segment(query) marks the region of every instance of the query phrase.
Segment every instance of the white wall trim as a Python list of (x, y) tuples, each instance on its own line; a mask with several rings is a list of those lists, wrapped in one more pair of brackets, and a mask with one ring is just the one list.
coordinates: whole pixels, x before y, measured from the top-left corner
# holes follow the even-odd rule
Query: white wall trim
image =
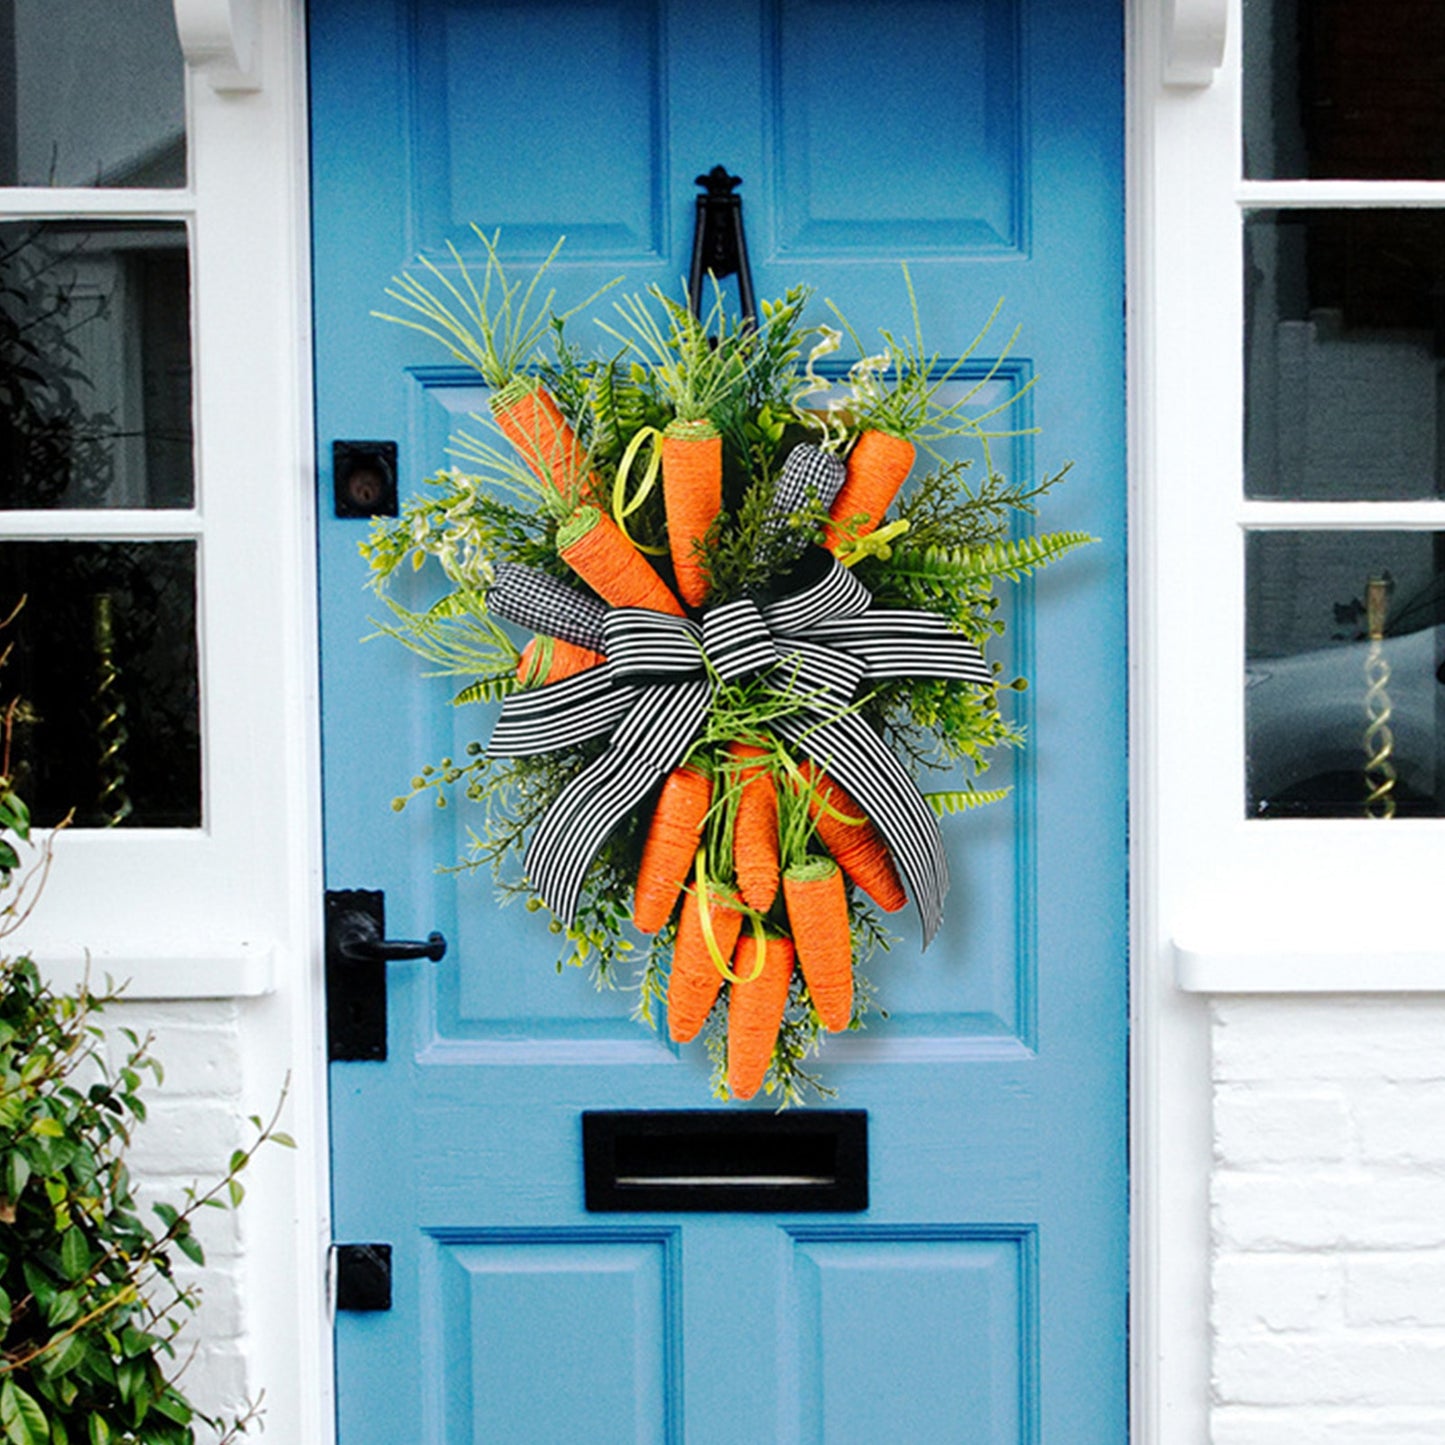
[[(271, 1228), (291, 1233), (288, 1252), (258, 1273), (254, 1287), (266, 1292), (268, 1317), (254, 1334), (256, 1377), (269, 1391), (267, 1437), (285, 1445), (335, 1441), (333, 1326), (327, 1274), (331, 1241), (329, 1124), (322, 900), (324, 885), (321, 803), (320, 676), (316, 565), (316, 489), (312, 359), (309, 113), (305, 0), (262, 0), (261, 32), (268, 92), (279, 113), (284, 142), (257, 159), (273, 173), (283, 244), (281, 274), (264, 276), (263, 290), (276, 298), (278, 335), (286, 344), (277, 364), (288, 399), (281, 484), (281, 615), (287, 619), (279, 665), (288, 704), (284, 770), (292, 803), (281, 840), (293, 885), (286, 898), (292, 972), (278, 980), (278, 994), (255, 1001), (255, 1025), (263, 1028), (273, 1019), (281, 1034), (274, 1047), (276, 1064), (285, 1063), (292, 1093), (293, 1133), (306, 1142), (291, 1163), (275, 1151), (264, 1167), (286, 1178), (278, 1201), (290, 1208), (289, 1218), (273, 1217)], [(217, 105), (243, 121), (244, 110), (222, 96)], [(243, 175), (235, 181), (238, 202), (247, 182)], [(284, 1401), (267, 1381), (284, 1386)]]
[(1178, 420), (1179, 386), (1169, 387), (1170, 318), (1161, 318), (1161, 307), (1180, 299), (1162, 265), (1164, 237), (1175, 197), (1165, 187), (1169, 164), (1159, 137), (1205, 91), (1171, 88), (1165, 81), (1170, 18), (1155, 0), (1133, 0), (1129, 5), (1127, 76), (1130, 672), (1131, 950), (1131, 1341), (1131, 1439), (1135, 1445), (1198, 1445), (1209, 1438), (1210, 1389), (1209, 1280), (1209, 1197), (1212, 1144), (1209, 1017), (1206, 1002), (1174, 989), (1160, 896), (1161, 642), (1160, 598), (1164, 595), (1160, 565), (1161, 443)]

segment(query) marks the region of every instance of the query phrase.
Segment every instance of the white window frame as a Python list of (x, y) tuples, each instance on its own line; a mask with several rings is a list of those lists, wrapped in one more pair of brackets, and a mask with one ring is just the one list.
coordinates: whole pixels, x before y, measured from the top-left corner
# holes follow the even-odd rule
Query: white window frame
[[(1256, 209), (1445, 207), (1445, 182), (1243, 180), (1239, 136), (1240, 92), (1238, 0), (1231, 2), (1228, 52), (1209, 89), (1168, 95), (1157, 104), (1152, 194), (1156, 238), (1151, 306), (1152, 485), (1141, 499), (1145, 547), (1138, 560), (1151, 570), (1153, 657), (1158, 700), (1151, 741), (1158, 788), (1159, 898), (1178, 984), (1190, 991), (1299, 992), (1424, 990), (1445, 988), (1445, 957), (1427, 869), (1445, 839), (1445, 819), (1254, 820), (1244, 816), (1244, 533), (1256, 529), (1436, 530), (1445, 527), (1445, 501), (1334, 502), (1245, 500), (1243, 484), (1243, 216)], [(1361, 900), (1389, 898), (1389, 909), (1365, 908)]]
[(265, 1388), (268, 1424), (280, 1440), (329, 1440), (333, 1424), (326, 1253), (330, 1235), (322, 958), (315, 530), (310, 357), (305, 42), (302, 0), (173, 0), (187, 61), (188, 184), (182, 190), (0, 188), (0, 220), (117, 219), (181, 221), (190, 240), (196, 505), (184, 511), (71, 510), (0, 513), (0, 539), (196, 540), (204, 822), (199, 829), (68, 830), (56, 838), (55, 859), (43, 900), (17, 939), (59, 985), (111, 974), (135, 1000), (240, 999), (246, 1109), (266, 1115), (289, 1077), (288, 1128), (302, 1146), (296, 1153), (266, 1150), (252, 1168), (242, 1223), (247, 1362), (252, 1388)]

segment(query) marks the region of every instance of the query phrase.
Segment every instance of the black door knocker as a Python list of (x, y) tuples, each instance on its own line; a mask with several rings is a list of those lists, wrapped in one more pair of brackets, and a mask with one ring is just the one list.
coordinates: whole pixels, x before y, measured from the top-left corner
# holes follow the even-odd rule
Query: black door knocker
[(743, 324), (755, 325), (757, 313), (742, 217), (742, 199), (733, 192), (743, 182), (721, 165), (715, 165), (709, 173), (695, 177), (695, 184), (705, 188), (705, 193), (696, 197), (695, 230), (688, 288), (690, 305), (694, 315), (700, 318), (704, 315), (704, 277), (710, 275), (717, 281), (736, 274)]

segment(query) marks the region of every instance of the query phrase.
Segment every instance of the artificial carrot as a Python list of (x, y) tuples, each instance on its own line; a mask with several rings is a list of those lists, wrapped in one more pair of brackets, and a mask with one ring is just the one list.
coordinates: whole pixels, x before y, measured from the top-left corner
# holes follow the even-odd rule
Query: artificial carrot
[(824, 528), (824, 544), (835, 553), (850, 534), (849, 523), (861, 516), (863, 520), (852, 536), (861, 537), (876, 529), (910, 472), (916, 455), (914, 444), (889, 432), (869, 429), (861, 433), (848, 456), (844, 483), (830, 509), (833, 524)]
[(712, 796), (712, 780), (708, 774), (692, 766), (685, 765), (673, 770), (663, 784), (644, 845), (637, 879), (634, 908), (634, 924), (642, 933), (656, 933), (667, 921), (694, 861)]
[(607, 660), (602, 654), (561, 639), (539, 634), (528, 643), (520, 656), (517, 667), (517, 678), (524, 687), (561, 681), (602, 664)]
[(794, 944), (786, 937), (766, 937), (761, 971), (756, 978), (758, 941), (750, 932), (739, 939), (733, 968), (741, 981), (731, 983), (728, 1008), (727, 1075), (729, 1092), (736, 1098), (746, 1100), (754, 1096), (766, 1076), (787, 1002), (794, 963)]
[[(690, 1042), (703, 1027), (720, 991), (723, 978), (703, 933), (700, 909), (696, 892), (688, 892), (683, 902), (668, 984), (667, 997), (669, 1035), (676, 1043)], [(728, 899), (709, 893), (709, 917), (715, 944), (723, 959), (731, 958), (744, 917)]]
[(798, 962), (815, 1009), (828, 1031), (846, 1029), (851, 1019), (853, 995), (852, 945), (847, 901), (842, 871), (832, 859), (810, 858), (787, 869), (782, 884)]
[(689, 606), (700, 606), (708, 593), (710, 578), (701, 546), (722, 505), (722, 438), (710, 421), (703, 419), (690, 421), (676, 420), (665, 429), (661, 444), (661, 464), (668, 539), (679, 594)]
[(536, 377), (518, 376), (490, 397), (490, 407), (498, 427), (518, 451), (529, 468), (542, 481), (551, 483), (566, 496), (574, 495), (582, 478), (585, 452), (554, 399)]
[(893, 913), (906, 905), (906, 895), (886, 845), (876, 828), (853, 799), (814, 764), (805, 760), (798, 765), (815, 793), (809, 801), (809, 809), (816, 822), (818, 836), (848, 877), (885, 911)]
[(588, 585), (613, 607), (637, 607), (684, 617), (683, 608), (645, 559), (624, 536), (611, 517), (592, 506), (582, 506), (556, 533), (559, 554)]
[[(741, 788), (733, 835), (734, 866), (743, 900), (758, 913), (767, 913), (775, 899), (779, 878), (779, 849), (777, 793), (771, 770), (766, 766), (739, 767), (735, 772)], [(765, 749), (735, 741), (728, 746), (731, 757), (739, 762), (768, 756)]]

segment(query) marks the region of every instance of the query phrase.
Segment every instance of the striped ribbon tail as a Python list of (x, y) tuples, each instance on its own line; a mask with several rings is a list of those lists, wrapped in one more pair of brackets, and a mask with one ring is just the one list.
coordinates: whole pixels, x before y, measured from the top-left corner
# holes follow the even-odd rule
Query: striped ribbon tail
[(596, 853), (619, 822), (686, 756), (711, 704), (711, 683), (704, 679), (681, 683), (660, 684), (641, 689), (635, 704), (605, 752), (564, 787), (539, 824), (527, 852), (524, 867), (530, 886), (566, 926), (573, 922), (587, 872)]
[(919, 912), (925, 949), (931, 943), (942, 921), (944, 900), (949, 886), (947, 859), (936, 817), (902, 765), (871, 727), (854, 713), (821, 720), (798, 715), (779, 718), (772, 725), (776, 731), (806, 754), (858, 802), (877, 828), (902, 873)]

